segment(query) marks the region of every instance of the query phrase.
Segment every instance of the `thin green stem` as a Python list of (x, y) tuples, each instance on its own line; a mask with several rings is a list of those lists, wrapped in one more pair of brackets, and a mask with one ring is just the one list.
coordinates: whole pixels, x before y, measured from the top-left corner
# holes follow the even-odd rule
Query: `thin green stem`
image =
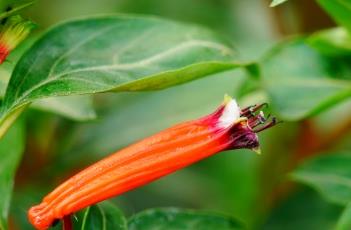
[(34, 2), (35, 1), (30, 1), (30, 2), (20, 5), (8, 11), (6, 11), (0, 14), (0, 20), (9, 16), (27, 7), (31, 6)]
[(19, 107), (12, 112), (8, 113), (6, 113), (6, 110), (2, 115), (2, 116), (0, 120), (0, 139), (5, 135), (7, 131), (16, 120), (19, 116), (24, 110), (27, 106), (28, 105), (24, 105), (20, 107)]

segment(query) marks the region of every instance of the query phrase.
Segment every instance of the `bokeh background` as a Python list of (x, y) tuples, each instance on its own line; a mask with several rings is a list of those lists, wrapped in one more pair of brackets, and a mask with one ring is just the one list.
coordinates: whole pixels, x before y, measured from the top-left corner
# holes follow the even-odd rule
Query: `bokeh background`
[[(293, 122), (285, 122), (272, 129), (260, 134), (262, 155), (246, 150), (226, 151), (141, 188), (132, 191), (113, 200), (128, 216), (147, 208), (172, 206), (196, 209), (204, 209), (229, 214), (242, 220), (248, 224), (250, 229), (331, 229), (343, 208), (328, 203), (313, 190), (302, 185), (294, 183), (289, 179), (289, 172), (306, 159), (331, 149), (351, 149), (350, 136), (350, 102), (343, 102), (329, 110), (311, 118)], [(258, 101), (270, 101), (263, 90), (250, 90), (254, 85), (243, 70), (234, 70), (215, 75), (182, 85), (155, 92), (104, 94), (95, 96), (94, 104), (99, 117), (95, 120), (78, 123), (53, 114), (31, 110), (24, 115), (28, 118), (26, 151), (16, 177), (15, 192), (12, 204), (11, 216), (13, 229), (31, 229), (26, 220), (26, 210), (60, 182), (89, 164), (133, 142), (178, 122), (196, 118), (210, 112), (216, 108), (226, 93), (238, 99), (240, 105), (245, 106)], [(156, 15), (166, 18), (203, 25), (222, 34), (232, 42), (239, 56), (245, 60), (256, 60), (279, 41), (288, 37), (306, 34), (336, 25), (313, 0), (293, 0), (275, 8), (270, 8), (268, 0), (116, 0), (62, 0), (58, 1), (38, 0), (33, 6), (23, 11), (23, 15), (37, 23), (38, 27), (31, 37), (35, 37), (50, 26), (68, 19), (90, 15), (113, 13), (126, 13)]]

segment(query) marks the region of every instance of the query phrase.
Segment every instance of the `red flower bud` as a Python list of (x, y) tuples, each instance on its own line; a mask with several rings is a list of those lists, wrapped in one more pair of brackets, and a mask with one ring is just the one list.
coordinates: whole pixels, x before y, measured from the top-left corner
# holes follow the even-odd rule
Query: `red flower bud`
[(30, 31), (34, 28), (34, 24), (31, 22), (23, 19), (18, 15), (14, 16), (11, 16), (5, 19), (4, 18), (4, 23), (0, 28), (0, 64), (2, 63), (13, 49), (29, 35)]

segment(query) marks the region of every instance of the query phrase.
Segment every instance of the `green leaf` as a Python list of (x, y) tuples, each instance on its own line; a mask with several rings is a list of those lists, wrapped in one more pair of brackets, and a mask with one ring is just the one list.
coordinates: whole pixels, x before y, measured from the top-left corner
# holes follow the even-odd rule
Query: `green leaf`
[(116, 206), (109, 202), (106, 201), (90, 207), (89, 207), (78, 213), (77, 213), (76, 217), (72, 219), (74, 225), (74, 229), (79, 230), (90, 230), (94, 229), (109, 230), (109, 229), (114, 230), (127, 230), (127, 222), (123, 214)]
[(31, 106), (33, 108), (51, 112), (67, 117), (74, 120), (81, 121), (91, 120), (96, 118), (96, 114), (92, 102), (92, 98), (88, 96), (84, 95), (84, 96), (79, 95), (75, 96), (57, 97), (41, 99), (34, 102)]
[(262, 84), (268, 93), (273, 107), (284, 120), (297, 120), (314, 115), (343, 100), (351, 96), (351, 56), (334, 56), (332, 57), (320, 54), (314, 49), (307, 45), (303, 39), (295, 39), (283, 43), (277, 46), (267, 55), (263, 59), (260, 64), (262, 73)]
[(351, 34), (351, 1), (349, 0), (318, 0), (318, 2), (321, 6), (339, 25), (344, 26)]
[(113, 91), (133, 91), (161, 89), (244, 65), (240, 63), (233, 63), (234, 57), (232, 49), (220, 38), (208, 30), (195, 26), (149, 17), (141, 17), (121, 15), (120, 16), (100, 17), (77, 20), (60, 24), (49, 31), (26, 52), (17, 64), (11, 78), (5, 95), (2, 115), (3, 121), (8, 114), (20, 107), (31, 102), (36, 99), (54, 96), (72, 95)]
[(346, 207), (344, 211), (340, 217), (337, 223), (336, 230), (347, 230), (351, 229), (351, 203), (349, 203)]
[(0, 195), (1, 193), (0, 202), (0, 229), (2, 230), (7, 229), (7, 219), (10, 203), (13, 186), (14, 182), (14, 178), (17, 167), (21, 159), (24, 147), (24, 123), (20, 120), (14, 124), (9, 131), (0, 141)]
[(315, 48), (320, 52), (327, 55), (351, 55), (351, 38), (350, 34), (348, 34), (347, 30), (341, 27), (337, 27), (339, 28), (334, 28), (321, 31), (311, 35), (307, 40), (308, 44), (309, 44), (314, 48)]
[(297, 181), (308, 185), (312, 187), (322, 194), (325, 198), (331, 202), (343, 205), (346, 205), (351, 202), (351, 172), (350, 168), (351, 162), (351, 153), (334, 153), (317, 157), (307, 162), (297, 169), (291, 175), (293, 179)]
[(270, 7), (274, 7), (283, 3), (287, 1), (288, 0), (273, 0), (270, 5)]
[(225, 230), (244, 229), (243, 225), (239, 222), (231, 217), (200, 211), (185, 210), (176, 208), (162, 208), (158, 209), (153, 209), (141, 212), (133, 216), (128, 222), (129, 230), (151, 230), (155, 229), (162, 230), (211, 230), (215, 229), (220, 230)]
[[(96, 114), (93, 105), (91, 96), (87, 95), (83, 96), (71, 96), (61, 97), (47, 98), (38, 100), (30, 106), (32, 108), (40, 110), (59, 114), (73, 120), (82, 121), (90, 120), (96, 118)], [(33, 43), (33, 39), (29, 39), (29, 41), (25, 41), (17, 48), (10, 55), (10, 62), (6, 62), (0, 65), (0, 98), (3, 98), (10, 76), (15, 64), (21, 56)]]

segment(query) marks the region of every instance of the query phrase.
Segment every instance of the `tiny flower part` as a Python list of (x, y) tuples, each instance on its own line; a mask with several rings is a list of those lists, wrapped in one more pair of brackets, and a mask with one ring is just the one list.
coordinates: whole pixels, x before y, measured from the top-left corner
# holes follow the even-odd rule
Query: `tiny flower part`
[(234, 99), (226, 96), (222, 105), (213, 113), (202, 118), (182, 123), (167, 129), (127, 147), (90, 166), (67, 180), (44, 198), (41, 204), (31, 208), (28, 213), (29, 221), (38, 229), (47, 229), (52, 223), (88, 206), (123, 193), (162, 177), (221, 151), (244, 148), (255, 150), (259, 149), (257, 133), (276, 124), (275, 117), (269, 123), (260, 109), (267, 104), (251, 106), (241, 110)]
[(29, 35), (30, 31), (34, 28), (34, 24), (31, 22), (23, 19), (18, 15), (14, 16), (11, 16), (5, 19), (4, 18), (4, 23), (0, 28), (0, 64), (3, 63), (6, 58), (11, 51), (21, 42)]

